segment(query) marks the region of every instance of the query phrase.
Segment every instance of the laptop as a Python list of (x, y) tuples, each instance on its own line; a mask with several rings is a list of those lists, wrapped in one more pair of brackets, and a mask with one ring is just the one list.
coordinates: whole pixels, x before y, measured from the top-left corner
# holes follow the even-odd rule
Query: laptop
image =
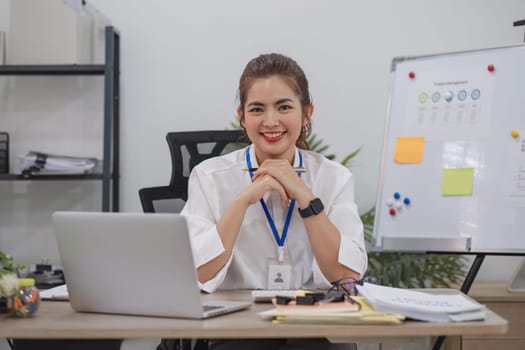
[(75, 311), (103, 313), (202, 319), (248, 308), (252, 302), (228, 301), (208, 301), (214, 305), (203, 305), (199, 290), (187, 225), (185, 217), (175, 214), (71, 212), (55, 212), (52, 218), (68, 290), (70, 303)]

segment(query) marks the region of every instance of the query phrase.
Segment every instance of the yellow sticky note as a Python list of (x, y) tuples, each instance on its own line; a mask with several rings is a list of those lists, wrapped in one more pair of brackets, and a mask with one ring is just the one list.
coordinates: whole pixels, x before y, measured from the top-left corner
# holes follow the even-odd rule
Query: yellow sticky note
[(394, 158), (395, 162), (400, 163), (421, 163), (423, 157), (424, 145), (424, 137), (396, 137), (396, 143), (394, 153)]
[(442, 196), (451, 196), (468, 195), (472, 195), (473, 188), (474, 168), (454, 168), (452, 169), (443, 169), (442, 178), (442, 188), (441, 192)]

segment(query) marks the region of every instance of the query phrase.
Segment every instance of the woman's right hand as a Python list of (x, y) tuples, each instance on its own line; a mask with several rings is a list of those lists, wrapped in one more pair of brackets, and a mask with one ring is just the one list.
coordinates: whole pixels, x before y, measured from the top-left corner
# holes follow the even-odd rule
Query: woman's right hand
[(249, 205), (257, 203), (263, 197), (266, 192), (273, 190), (277, 191), (281, 199), (282, 206), (286, 208), (289, 204), (290, 199), (284, 188), (276, 179), (269, 175), (263, 175), (254, 180), (249, 186), (245, 188), (239, 193), (239, 197), (244, 199)]

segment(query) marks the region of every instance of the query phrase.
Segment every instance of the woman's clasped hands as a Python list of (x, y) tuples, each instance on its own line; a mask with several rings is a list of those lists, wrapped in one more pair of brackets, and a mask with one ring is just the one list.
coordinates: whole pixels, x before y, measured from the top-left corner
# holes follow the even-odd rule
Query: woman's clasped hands
[(288, 160), (284, 159), (267, 159), (261, 165), (253, 174), (252, 180), (252, 184), (243, 190), (244, 194), (249, 198), (250, 205), (256, 203), (263, 197), (266, 192), (274, 190), (279, 194), (283, 208), (289, 207), (290, 201), (295, 199), (300, 203), (304, 201), (307, 203), (314, 197), (310, 190), (305, 184)]

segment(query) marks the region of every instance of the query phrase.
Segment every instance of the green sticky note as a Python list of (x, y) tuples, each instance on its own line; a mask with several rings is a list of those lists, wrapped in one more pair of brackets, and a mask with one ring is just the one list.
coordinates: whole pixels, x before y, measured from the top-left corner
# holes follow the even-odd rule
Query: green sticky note
[(472, 195), (473, 190), (474, 168), (455, 168), (451, 169), (443, 169), (442, 178), (442, 185), (441, 192), (442, 196), (449, 196)]

